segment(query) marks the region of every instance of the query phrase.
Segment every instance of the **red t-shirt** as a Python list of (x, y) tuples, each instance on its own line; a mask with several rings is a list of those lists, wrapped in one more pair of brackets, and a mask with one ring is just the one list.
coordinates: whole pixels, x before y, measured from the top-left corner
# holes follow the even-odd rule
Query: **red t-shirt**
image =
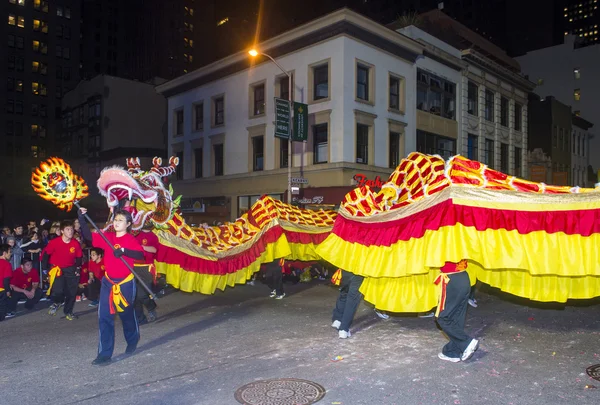
[[(123, 263), (120, 258), (115, 257), (113, 253), (114, 249), (124, 248), (137, 251), (144, 252), (140, 244), (132, 234), (126, 234), (121, 237), (117, 237), (115, 232), (106, 232), (104, 234), (111, 243), (109, 246), (98, 233), (92, 233), (92, 238), (93, 246), (95, 247), (104, 249), (105, 254), (104, 259), (106, 274), (111, 279), (121, 279), (127, 277), (131, 272)], [(124, 255), (121, 257), (133, 268), (135, 260)]]
[(13, 273), (11, 265), (9, 261), (0, 258), (0, 291), (4, 290), (4, 279), (7, 278), (11, 278)]
[(14, 271), (11, 279), (10, 284), (16, 287), (24, 289), (30, 289), (33, 283), (39, 283), (39, 276), (37, 272), (33, 268), (29, 273), (25, 274), (20, 266)]
[(101, 259), (99, 263), (98, 263), (91, 261), (86, 264), (88, 269), (94, 276), (97, 280), (101, 280), (104, 276), (105, 270), (104, 263), (104, 259)]
[(49, 264), (63, 268), (70, 267), (75, 265), (76, 258), (82, 257), (82, 251), (80, 243), (73, 238), (69, 243), (65, 243), (61, 237), (57, 237), (49, 242), (44, 252), (50, 255)]
[(87, 263), (83, 265), (80, 273), (80, 277), (79, 284), (84, 284), (84, 285), (89, 283), (89, 271)]
[[(160, 244), (157, 236), (153, 232), (149, 232), (141, 231), (136, 237), (137, 241), (143, 246), (148, 246), (156, 248), (158, 250)], [(153, 264), (155, 259), (156, 253), (146, 252), (148, 251), (144, 250), (144, 263), (149, 264)]]

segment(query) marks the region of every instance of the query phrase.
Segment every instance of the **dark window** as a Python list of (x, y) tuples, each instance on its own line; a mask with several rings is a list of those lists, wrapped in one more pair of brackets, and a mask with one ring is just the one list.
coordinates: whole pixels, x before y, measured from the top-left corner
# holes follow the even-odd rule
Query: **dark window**
[(399, 165), (401, 157), (400, 156), (400, 144), (401, 134), (394, 132), (389, 132), (389, 167), (395, 169)]
[(214, 172), (215, 176), (222, 176), (224, 173), (224, 145), (222, 144), (217, 144), (213, 146), (214, 154)]
[(71, 79), (70, 72), (70, 68), (68, 67), (64, 67), (63, 70), (63, 79), (65, 80), (69, 80)]
[(468, 159), (474, 160), (478, 160), (478, 136), (472, 134), (468, 134), (468, 136), (467, 155)]
[(455, 84), (418, 69), (417, 80), (417, 109), (450, 119), (454, 120), (456, 117), (455, 104), (456, 106)]
[(520, 177), (522, 176), (522, 152), (521, 148), (515, 146), (514, 151), (515, 171), (515, 176)]
[(264, 136), (257, 136), (252, 138), (253, 152), (253, 171), (262, 171), (264, 168)]
[(14, 133), (14, 122), (12, 121), (6, 121), (6, 134), (10, 136), (12, 136)]
[(553, 146), (554, 148), (558, 148), (558, 130), (557, 126), (553, 126), (553, 130), (552, 139)]
[(14, 55), (9, 55), (8, 58), (8, 62), (7, 66), (9, 70), (14, 70), (15, 66), (15, 62), (16, 58)]
[(356, 98), (367, 101), (369, 100), (369, 67), (357, 63), (357, 73), (356, 94)]
[(203, 164), (203, 149), (201, 148), (196, 148), (195, 150), (194, 148), (195, 169), (195, 178), (202, 178), (203, 170), (202, 172)]
[(13, 91), (14, 89), (14, 78), (8, 77), (7, 80), (7, 90), (9, 91)]
[(313, 68), (313, 76), (314, 82), (313, 95), (313, 99), (316, 100), (324, 99), (329, 97), (328, 90), (328, 83), (329, 79), (328, 74), (328, 64), (324, 64)]
[(509, 104), (508, 99), (502, 96), (501, 95), (500, 103), (501, 101), (500, 110), (500, 124), (505, 127), (508, 127), (508, 118)]
[(184, 163), (183, 159), (184, 155), (183, 151), (182, 151), (175, 153), (179, 160), (179, 163), (176, 168), (176, 179), (178, 180), (182, 180), (184, 175)]
[(369, 134), (369, 126), (361, 124), (357, 124), (356, 129), (356, 163), (364, 164), (368, 164), (368, 158), (369, 152), (368, 148)]
[(224, 124), (224, 99), (223, 97), (219, 97), (215, 99), (214, 100), (214, 125), (220, 125)]
[(504, 143), (501, 143), (501, 154), (500, 171), (504, 173), (508, 173), (509, 167), (509, 145)]
[(19, 49), (24, 49), (24, 37), (18, 36), (16, 38), (16, 47)]
[(521, 131), (522, 121), (522, 108), (521, 104), (515, 102), (514, 107), (514, 129), (520, 131)]
[(15, 36), (13, 35), (8, 35), (8, 39), (7, 44), (9, 47), (15, 47)]
[(183, 130), (184, 116), (183, 110), (179, 110), (175, 112), (176, 125), (175, 128), (175, 135), (181, 135), (183, 134)]
[(288, 140), (279, 138), (280, 150), (280, 168), (287, 168), (288, 166), (288, 160), (289, 142)]
[[(284, 99), (289, 100), (289, 80), (288, 76), (285, 76), (279, 79), (280, 98)], [(294, 93), (294, 89), (292, 89), (292, 100)], [(292, 85), (294, 84), (293, 75), (292, 77)]]
[(494, 141), (489, 139), (485, 139), (485, 141), (482, 159), (482, 163), (486, 164), (489, 168), (494, 168), (495, 164), (494, 160)]
[(262, 115), (265, 111), (265, 88), (264, 84), (253, 86), (253, 115)]
[(315, 164), (328, 162), (328, 125), (326, 124), (313, 125), (314, 144), (313, 151), (314, 158), (313, 163)]
[(203, 113), (203, 103), (198, 104), (194, 105), (195, 123), (194, 128), (196, 131), (203, 130), (203, 120), (204, 122)]
[(6, 112), (9, 113), (13, 113), (14, 111), (14, 100), (8, 99), (10, 100), (7, 100), (6, 108)]
[(445, 159), (449, 158), (455, 154), (456, 146), (456, 140), (423, 131), (417, 130), (417, 151), (432, 155), (438, 155)]
[(389, 108), (395, 110), (400, 110), (400, 78), (389, 76)]
[(469, 81), (468, 84), (468, 112), (469, 114), (477, 116), (478, 114), (478, 86), (474, 83)]
[(15, 136), (22, 136), (23, 134), (23, 123), (21, 122), (16, 122), (15, 125)]
[(484, 118), (489, 121), (494, 122), (494, 93), (491, 91), (486, 89), (485, 92), (485, 103)]
[(15, 102), (15, 110), (14, 110), (16, 114), (18, 114), (22, 115), (23, 113), (23, 101), (18, 100), (16, 101)]

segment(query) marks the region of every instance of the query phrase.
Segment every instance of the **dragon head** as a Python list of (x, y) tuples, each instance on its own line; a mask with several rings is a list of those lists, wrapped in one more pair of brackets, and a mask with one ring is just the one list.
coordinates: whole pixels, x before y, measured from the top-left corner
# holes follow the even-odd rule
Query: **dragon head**
[(168, 190), (163, 183), (163, 179), (174, 173), (179, 162), (179, 157), (170, 157), (168, 166), (162, 167), (162, 159), (158, 157), (153, 157), (153, 167), (148, 171), (143, 171), (140, 166), (140, 158), (127, 158), (127, 170), (121, 167), (115, 166), (105, 168), (101, 173), (97, 183), (100, 194), (106, 198), (107, 204), (112, 213), (116, 209), (125, 209), (131, 213), (134, 221), (133, 230), (141, 229), (145, 224), (150, 223), (156, 228), (162, 228), (173, 216), (179, 205), (180, 197), (173, 199), (173, 190), (170, 184)]

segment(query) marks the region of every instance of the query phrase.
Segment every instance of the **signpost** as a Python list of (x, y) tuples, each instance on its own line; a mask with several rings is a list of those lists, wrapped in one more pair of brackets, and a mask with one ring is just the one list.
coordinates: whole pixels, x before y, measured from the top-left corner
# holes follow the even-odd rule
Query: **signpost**
[(297, 102), (294, 102), (293, 106), (294, 110), (294, 129), (292, 139), (292, 141), (302, 142), (307, 141), (308, 135), (308, 106), (309, 105)]
[(274, 136), (285, 139), (290, 139), (290, 104), (289, 100), (279, 98), (275, 98), (275, 131)]
[(302, 178), (292, 178), (294, 177), (290, 178), (290, 183), (293, 184), (309, 184), (308, 179)]

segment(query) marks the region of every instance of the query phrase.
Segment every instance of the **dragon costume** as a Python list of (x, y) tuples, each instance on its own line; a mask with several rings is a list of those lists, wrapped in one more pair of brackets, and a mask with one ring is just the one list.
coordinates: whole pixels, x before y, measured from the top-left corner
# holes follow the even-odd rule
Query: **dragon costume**
[(167, 167), (161, 167), (162, 161), (156, 157), (149, 171), (142, 171), (138, 158), (127, 159), (128, 168), (110, 167), (102, 170), (97, 187), (110, 206), (130, 207), (135, 222), (134, 229), (139, 229), (148, 221), (152, 222), (162, 246), (157, 256), (157, 271), (166, 274), (168, 283), (184, 291), (211, 294), (216, 290), (246, 282), (264, 263), (283, 257), (295, 260), (325, 260), (336, 266), (366, 277), (361, 289), (367, 300), (381, 309), (396, 312), (425, 312), (437, 304), (439, 292), (434, 283), (440, 268), (447, 260), (457, 262), (466, 257), (472, 282), (479, 280), (512, 294), (534, 300), (564, 302), (568, 299), (600, 297), (600, 255), (596, 248), (600, 242), (600, 189), (550, 186), (520, 179), (491, 169), (481, 163), (457, 155), (446, 161), (437, 156), (412, 153), (399, 164), (379, 192), (364, 186), (346, 194), (338, 212), (304, 210), (264, 196), (238, 220), (220, 226), (191, 228), (178, 211), (179, 198), (173, 198), (173, 189), (164, 187), (163, 178), (175, 172), (179, 159), (171, 158)]

